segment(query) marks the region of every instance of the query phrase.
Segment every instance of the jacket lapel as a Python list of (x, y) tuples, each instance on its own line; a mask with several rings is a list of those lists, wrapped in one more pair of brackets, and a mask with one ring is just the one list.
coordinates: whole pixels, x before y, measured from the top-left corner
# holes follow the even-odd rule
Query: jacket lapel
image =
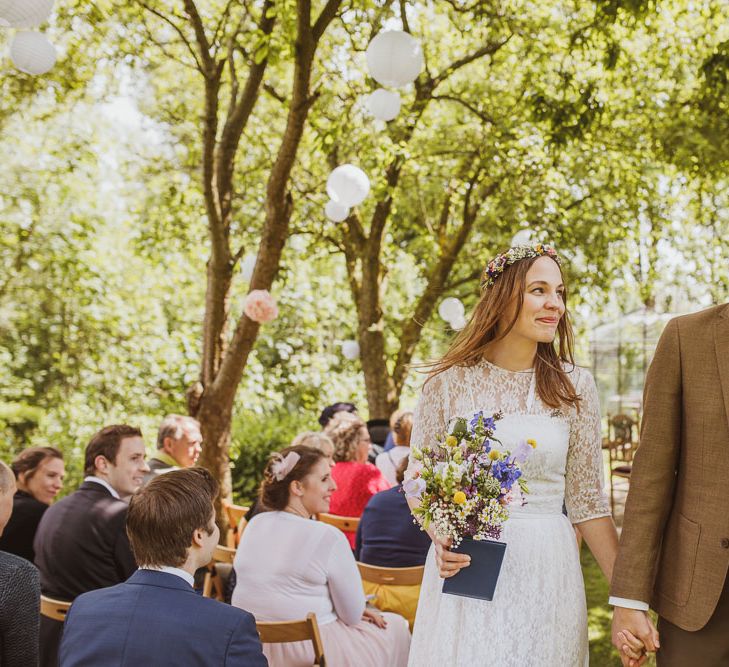
[(715, 348), (722, 391), (727, 419), (727, 425), (729, 428), (729, 305), (726, 305), (720, 312), (716, 320), (715, 329)]

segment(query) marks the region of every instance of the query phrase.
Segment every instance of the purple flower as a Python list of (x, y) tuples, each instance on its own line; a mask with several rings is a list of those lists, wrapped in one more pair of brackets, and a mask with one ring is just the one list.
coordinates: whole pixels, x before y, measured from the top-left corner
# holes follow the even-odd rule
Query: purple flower
[(469, 423), (471, 428), (471, 432), (473, 432), (476, 428), (478, 426), (479, 420), (483, 419), (483, 411), (479, 411), (478, 413), (475, 413), (473, 417)]
[(521, 464), (525, 462), (531, 455), (533, 453), (533, 449), (525, 440), (521, 440), (518, 444), (513, 453), (513, 458), (517, 463)]
[(420, 498), (425, 490), (426, 484), (422, 478), (418, 477), (411, 479), (405, 480), (402, 485), (406, 497), (415, 498)]

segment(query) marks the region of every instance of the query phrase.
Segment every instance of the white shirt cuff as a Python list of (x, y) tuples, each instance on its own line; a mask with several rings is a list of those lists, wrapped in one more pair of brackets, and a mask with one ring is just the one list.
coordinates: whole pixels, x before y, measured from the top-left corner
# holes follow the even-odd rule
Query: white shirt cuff
[(609, 599), (609, 605), (643, 611), (649, 611), (649, 604), (641, 601), (610, 596)]

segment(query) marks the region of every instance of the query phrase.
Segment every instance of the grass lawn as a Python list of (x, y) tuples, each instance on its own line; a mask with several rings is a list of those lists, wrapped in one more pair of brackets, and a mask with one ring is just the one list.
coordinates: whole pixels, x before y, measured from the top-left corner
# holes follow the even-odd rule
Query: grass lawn
[[(587, 603), (590, 650), (590, 667), (613, 667), (622, 665), (618, 654), (611, 644), (611, 608), (608, 604), (609, 590), (608, 584), (589, 549), (583, 545), (581, 556)], [(655, 667), (655, 661), (652, 655), (645, 666)]]

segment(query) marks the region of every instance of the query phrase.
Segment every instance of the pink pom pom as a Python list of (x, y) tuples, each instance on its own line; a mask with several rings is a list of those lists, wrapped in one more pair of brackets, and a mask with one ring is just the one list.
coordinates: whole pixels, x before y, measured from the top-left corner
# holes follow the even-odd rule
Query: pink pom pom
[(259, 323), (266, 323), (275, 319), (278, 315), (278, 309), (274, 299), (267, 290), (253, 290), (247, 295), (244, 305), (244, 313), (252, 320)]

